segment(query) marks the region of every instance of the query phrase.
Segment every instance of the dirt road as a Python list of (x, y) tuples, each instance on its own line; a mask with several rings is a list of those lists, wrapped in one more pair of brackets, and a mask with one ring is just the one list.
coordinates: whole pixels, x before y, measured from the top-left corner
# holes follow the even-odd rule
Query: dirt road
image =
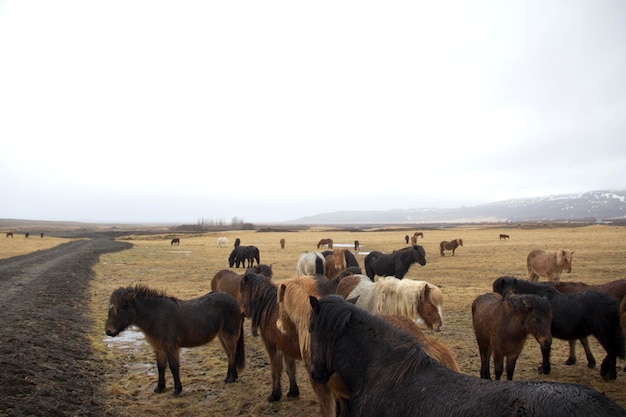
[(98, 398), (101, 370), (98, 361), (92, 354), (87, 335), (90, 325), (87, 306), (83, 305), (89, 298), (89, 282), (93, 277), (92, 267), (98, 260), (100, 254), (127, 249), (131, 245), (105, 238), (72, 241), (54, 248), (0, 261), (0, 387), (0, 416), (29, 416), (33, 415), (60, 416), (100, 416), (111, 415)]

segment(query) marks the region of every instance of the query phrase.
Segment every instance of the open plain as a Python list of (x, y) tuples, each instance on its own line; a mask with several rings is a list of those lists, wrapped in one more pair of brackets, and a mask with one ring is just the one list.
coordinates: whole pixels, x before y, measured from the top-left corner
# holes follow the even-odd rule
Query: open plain
[[(166, 291), (170, 295), (187, 300), (210, 291), (210, 280), (220, 269), (228, 269), (228, 258), (235, 238), (240, 238), (243, 245), (256, 245), (260, 250), (261, 262), (272, 266), (275, 282), (293, 277), (299, 253), (314, 250), (321, 238), (332, 238), (336, 244), (351, 246), (356, 239), (362, 245), (356, 257), (362, 268), (365, 253), (374, 250), (386, 252), (406, 247), (404, 236), (420, 230), (425, 235), (416, 242), (426, 248), (426, 266), (412, 265), (405, 279), (425, 280), (441, 287), (444, 297), (444, 327), (440, 333), (425, 330), (427, 335), (442, 341), (451, 348), (463, 373), (478, 376), (480, 361), (471, 323), (471, 304), (475, 297), (491, 290), (493, 280), (504, 275), (526, 278), (526, 255), (533, 249), (555, 250), (566, 248), (574, 251), (572, 273), (561, 275), (561, 280), (601, 283), (626, 277), (626, 228), (620, 226), (563, 224), (504, 227), (485, 225), (414, 229), (344, 230), (318, 227), (300, 231), (246, 231), (186, 234), (123, 235), (115, 239), (122, 245), (90, 255), (89, 268), (83, 269), (76, 263), (55, 262), (56, 276), (66, 277), (54, 286), (73, 280), (86, 282), (84, 292), (71, 292), (72, 285), (50, 299), (56, 305), (61, 305), (81, 294), (68, 311), (50, 308), (40, 311), (25, 324), (15, 320), (3, 323), (4, 337), (31, 329), (33, 334), (5, 338), (0, 369), (3, 376), (18, 372), (21, 376), (3, 380), (0, 385), (10, 382), (16, 392), (0, 401), (0, 415), (37, 415), (36, 409), (48, 415), (85, 415), (138, 416), (160, 415), (179, 416), (317, 416), (318, 407), (302, 365), (297, 369), (301, 397), (268, 404), (271, 382), (268, 356), (260, 338), (251, 336), (249, 322), (245, 324), (246, 366), (235, 383), (225, 385), (226, 359), (218, 340), (199, 348), (184, 349), (181, 355), (181, 380), (184, 388), (180, 396), (173, 398), (171, 373), (166, 373), (166, 391), (160, 394), (152, 393), (156, 383), (156, 365), (153, 352), (140, 333), (130, 329), (115, 338), (105, 336), (104, 327), (110, 293), (116, 288), (138, 283)], [(528, 339), (516, 368), (515, 379), (539, 380), (580, 383), (591, 386), (626, 407), (626, 377), (623, 360), (618, 360), (618, 376), (616, 381), (602, 381), (598, 368), (588, 369), (582, 348), (578, 343), (578, 363), (569, 367), (564, 364), (568, 354), (568, 342), (555, 339), (553, 343), (551, 375), (539, 375), (536, 370), (542, 360), (536, 340)], [(11, 263), (17, 255), (40, 252), (73, 239), (47, 238), (27, 238), (0, 238), (0, 266)], [(45, 393), (46, 377), (58, 374), (61, 367), (85, 368), (84, 383), (93, 385), (91, 390), (59, 390), (63, 383), (56, 380), (54, 393)], [(23, 347), (26, 339), (32, 346), (40, 337), (47, 337), (48, 352), (40, 351), (37, 369), (17, 369), (27, 364)], [(45, 314), (71, 314), (57, 320), (78, 325), (81, 333), (58, 331)], [(454, 256), (439, 256), (439, 241), (464, 239)], [(604, 351), (594, 338), (590, 337), (591, 348), (599, 364), (604, 357)], [(12, 309), (16, 296), (0, 298), (3, 311)], [(25, 293), (34, 282), (26, 280), (10, 290)], [(18, 272), (0, 269), (0, 280), (12, 279)], [(229, 243), (226, 248), (218, 247), (217, 238), (227, 236)], [(169, 245), (173, 237), (180, 237), (180, 246)], [(31, 312), (22, 304), (20, 313), (23, 317)], [(30, 403), (31, 407), (19, 407), (15, 401)], [(56, 350), (55, 343), (62, 341), (65, 348)], [(287, 242), (284, 250), (279, 247), (281, 237)], [(510, 235), (510, 239), (499, 240), (501, 233)], [(64, 402), (78, 403), (73, 407), (63, 407)], [(21, 390), (16, 387), (30, 378)], [(74, 381), (70, 377), (66, 383), (70, 387)], [(78, 353), (86, 357), (76, 361)]]

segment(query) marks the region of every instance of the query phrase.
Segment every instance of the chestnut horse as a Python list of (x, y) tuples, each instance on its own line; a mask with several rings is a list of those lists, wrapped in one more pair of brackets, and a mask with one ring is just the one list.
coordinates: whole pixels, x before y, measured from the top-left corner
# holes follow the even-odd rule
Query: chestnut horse
[(500, 234), (499, 237), (500, 240), (503, 240), (510, 239), (510, 236), (507, 234)]
[(334, 375), (342, 379), (349, 399), (349, 415), (364, 417), (435, 416), (517, 416), (526, 415), (538, 417), (558, 416), (587, 417), (592, 415), (613, 416), (625, 416), (626, 411), (602, 393), (584, 385), (537, 381), (498, 381), (486, 380), (452, 371), (427, 355), (419, 344), (406, 333), (399, 330), (383, 319), (351, 304), (337, 296), (331, 295), (320, 298), (310, 297), (312, 312), (309, 326), (310, 336), (310, 374), (315, 383), (326, 384)]
[[(240, 274), (228, 269), (224, 269), (217, 272), (211, 280), (211, 291), (222, 291), (227, 293), (234, 297), (242, 305), (242, 299), (240, 291), (240, 284), (241, 280), (245, 274)], [(250, 272), (264, 275), (269, 278), (272, 278), (273, 274), (271, 265), (260, 264), (262, 265), (256, 265), (247, 269), (246, 273)]]
[(325, 239), (322, 239), (318, 242), (317, 247), (318, 249), (323, 248), (333, 249), (333, 240), (329, 238)]
[(543, 361), (539, 370), (541, 374), (550, 374), (550, 352), (552, 340), (551, 326), (552, 320), (551, 304), (543, 297), (529, 294), (508, 296), (504, 299), (499, 293), (491, 292), (479, 296), (472, 302), (472, 322), (478, 345), (481, 360), (480, 375), (482, 379), (490, 379), (489, 363), (492, 355), (494, 360), (495, 379), (499, 381), (504, 369), (503, 363), (506, 356), (506, 371), (508, 380), (512, 380), (517, 360), (530, 333), (540, 345)]
[(296, 361), (302, 359), (296, 327), (286, 324), (281, 331), (277, 326), (277, 320), (279, 316), (279, 307), (277, 301), (277, 287), (270, 279), (262, 275), (247, 273), (242, 278), (240, 284), (240, 291), (242, 296), (245, 316), (251, 320), (252, 330), (260, 329), (261, 336), (271, 363), (272, 389), (267, 401), (273, 402), (280, 400), (282, 396), (281, 378), (284, 367), (289, 380), (289, 386), (288, 397), (299, 397), (299, 390), (296, 379)]
[(174, 395), (179, 395), (183, 388), (179, 376), (180, 362), (179, 351), (181, 347), (194, 347), (207, 344), (217, 336), (228, 358), (228, 369), (225, 383), (234, 382), (238, 377), (238, 371), (245, 367), (243, 320), (239, 305), (233, 297), (223, 292), (213, 292), (192, 300), (181, 300), (142, 285), (117, 288), (111, 295), (107, 320), (105, 327), (106, 335), (114, 337), (131, 325), (137, 326), (145, 335), (156, 355), (158, 374), (158, 383), (154, 393), (161, 393), (165, 388), (165, 369), (168, 364), (174, 380)]
[(441, 256), (445, 256), (445, 250), (451, 250), (452, 252), (452, 256), (454, 256), (456, 248), (460, 246), (463, 246), (463, 240), (461, 239), (455, 239), (451, 241), (444, 241), (440, 242), (440, 254)]

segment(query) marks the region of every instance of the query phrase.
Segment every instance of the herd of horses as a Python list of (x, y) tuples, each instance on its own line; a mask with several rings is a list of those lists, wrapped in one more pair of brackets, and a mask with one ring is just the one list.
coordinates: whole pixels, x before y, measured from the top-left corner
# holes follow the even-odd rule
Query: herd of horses
[[(157, 357), (158, 381), (155, 393), (165, 389), (165, 370), (168, 365), (174, 380), (174, 395), (182, 391), (179, 373), (179, 348), (206, 344), (217, 337), (229, 359), (225, 383), (234, 382), (245, 365), (243, 322), (249, 319), (252, 333), (261, 337), (270, 361), (272, 385), (267, 401), (279, 401), (282, 397), (282, 373), (286, 372), (288, 384), (287, 397), (300, 396), (296, 376), (297, 362), (303, 361), (313, 391), (319, 403), (321, 416), (519, 415), (626, 416), (626, 411), (603, 394), (583, 385), (537, 381), (512, 381), (516, 363), (529, 335), (539, 343), (542, 359), (539, 373), (551, 373), (550, 356), (553, 337), (571, 342), (568, 364), (576, 363), (574, 344), (578, 339), (585, 349), (589, 368), (596, 365), (586, 337), (593, 335), (607, 352), (599, 372), (604, 380), (617, 378), (617, 358), (625, 358), (623, 329), (626, 325), (626, 279), (597, 286), (553, 280), (541, 283), (505, 276), (493, 281), (492, 291), (478, 296), (472, 304), (471, 316), (481, 361), (479, 377), (461, 374), (452, 350), (444, 344), (424, 334), (417, 322), (437, 332), (443, 328), (443, 295), (439, 287), (425, 281), (404, 278), (412, 264), (427, 265), (424, 247), (415, 244), (388, 254), (372, 250), (364, 258), (365, 275), (352, 252), (343, 248), (333, 248), (332, 239), (326, 239), (326, 252), (303, 252), (297, 260), (294, 277), (275, 281), (271, 266), (261, 264), (258, 248), (237, 243), (229, 258), (229, 268), (247, 268), (242, 274), (227, 268), (217, 272), (211, 281), (211, 292), (193, 300), (182, 300), (140, 285), (117, 289), (111, 294), (106, 329), (107, 336), (115, 336), (132, 324), (142, 329)], [(440, 243), (441, 255), (462, 245), (461, 239)], [(507, 384), (491, 380), (490, 363), (493, 358), (496, 381), (506, 372)]]

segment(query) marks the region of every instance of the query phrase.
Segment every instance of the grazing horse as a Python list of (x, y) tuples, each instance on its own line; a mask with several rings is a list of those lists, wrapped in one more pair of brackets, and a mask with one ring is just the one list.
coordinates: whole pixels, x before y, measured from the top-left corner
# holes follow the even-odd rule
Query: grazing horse
[(282, 396), (281, 379), (284, 366), (289, 380), (289, 386), (288, 397), (299, 397), (299, 390), (296, 379), (296, 361), (302, 359), (299, 346), (299, 340), (295, 327), (287, 325), (283, 326), (282, 332), (277, 326), (279, 307), (277, 301), (277, 287), (267, 277), (249, 272), (241, 279), (240, 290), (242, 296), (245, 316), (251, 320), (252, 330), (260, 329), (261, 336), (271, 362), (272, 390), (267, 400), (271, 402), (280, 400)]
[(313, 275), (324, 275), (325, 271), (325, 257), (319, 252), (304, 252), (299, 255), (296, 267), (296, 276)]
[(357, 240), (355, 240), (354, 243), (354, 248), (355, 252), (359, 250), (360, 248), (360, 242)]
[(423, 240), (424, 237), (423, 232), (415, 232), (414, 235), (416, 238), (420, 238), (420, 236)]
[(322, 239), (318, 242), (317, 247), (318, 249), (322, 248), (333, 249), (333, 240), (329, 238), (325, 239)]
[(7, 232), (6, 235), (7, 239), (9, 237), (13, 238), (13, 233), (11, 232)]
[(452, 252), (452, 256), (454, 256), (456, 248), (460, 246), (463, 246), (463, 240), (461, 239), (455, 239), (451, 241), (444, 241), (440, 242), (440, 254), (441, 256), (445, 256), (445, 250), (451, 250)]
[(390, 254), (385, 254), (381, 252), (375, 251), (370, 252), (364, 259), (366, 274), (373, 282), (376, 275), (383, 276), (394, 276), (400, 279), (404, 277), (413, 263), (418, 263), (423, 266), (426, 264), (425, 251), (423, 247), (418, 244), (395, 251)]
[(550, 374), (550, 352), (552, 340), (551, 326), (552, 318), (551, 305), (545, 298), (533, 294), (514, 295), (503, 298), (499, 293), (491, 292), (479, 296), (472, 303), (472, 320), (481, 360), (480, 377), (484, 379), (490, 379), (489, 363), (492, 355), (494, 360), (495, 379), (500, 381), (504, 368), (504, 360), (506, 356), (506, 372), (508, 380), (512, 380), (517, 360), (530, 333), (540, 345), (543, 361), (539, 370), (541, 374)]
[[(297, 329), (302, 357), (307, 367), (310, 363), (310, 334), (308, 330), (310, 321), (311, 309), (309, 302), (309, 296), (320, 297), (315, 277), (303, 276), (285, 280), (278, 286), (279, 317), (277, 325), (280, 329), (290, 323)], [(439, 341), (426, 337), (415, 322), (404, 316), (392, 315), (385, 315), (383, 318), (412, 336), (416, 342), (422, 344), (427, 354), (451, 369), (459, 372), (458, 364), (449, 348)], [(322, 385), (311, 382), (320, 404), (322, 416), (335, 417), (335, 398), (347, 400), (343, 386), (343, 382), (335, 378), (331, 378), (328, 384)]]
[(280, 244), (281, 249), (285, 249), (285, 239), (283, 238), (281, 238), (279, 242)]
[(574, 252), (566, 249), (560, 249), (553, 253), (547, 253), (542, 250), (533, 250), (528, 254), (527, 259), (528, 280), (537, 282), (540, 276), (547, 277), (549, 281), (559, 281), (561, 272), (571, 273), (572, 263), (572, 256)]
[(439, 288), (424, 281), (400, 280), (394, 277), (381, 278), (377, 282), (373, 282), (363, 275), (353, 275), (344, 278), (338, 283), (336, 293), (346, 299), (352, 299), (358, 297), (355, 304), (360, 307), (376, 314), (389, 314), (404, 315), (415, 321), (421, 318), (429, 329), (440, 331), (443, 323), (442, 307), (443, 303), (443, 296)]
[[(603, 291), (606, 292), (620, 302), (626, 297), (626, 279), (620, 279), (601, 284), (595, 285), (591, 285), (581, 282), (576, 282), (554, 281), (548, 283), (562, 293), (573, 293), (591, 290)], [(585, 351), (588, 362), (588, 367), (592, 368), (595, 367), (596, 362), (590, 349), (589, 343), (586, 337), (579, 339)], [(572, 364), (576, 363), (575, 340), (569, 341), (570, 347), (570, 352), (567, 364)]]
[(218, 247), (221, 248), (226, 248), (228, 245), (228, 241), (227, 237), (219, 237), (217, 240)]
[(603, 394), (587, 386), (553, 382), (531, 381), (510, 381), (506, 382), (486, 380), (454, 372), (428, 356), (420, 345), (406, 333), (396, 328), (383, 319), (353, 305), (334, 294), (320, 298), (309, 297), (312, 309), (309, 327), (310, 335), (310, 359), (309, 372), (315, 383), (326, 384), (332, 376), (340, 377), (349, 398), (349, 415), (364, 417), (445, 416), (514, 416), (531, 415), (537, 417), (551, 416), (586, 417), (591, 415), (614, 416), (626, 416), (626, 411)]
[[(616, 357), (624, 359), (625, 355), (624, 336), (620, 328), (619, 311), (619, 302), (603, 291), (590, 291), (568, 294), (561, 293), (548, 284), (536, 283), (511, 277), (499, 277), (493, 283), (493, 291), (505, 296), (509, 294), (534, 294), (546, 297), (550, 302), (552, 309), (552, 335), (556, 338), (569, 341), (583, 338), (594, 334), (607, 353), (602, 363), (600, 373), (603, 379), (607, 380), (616, 379)], [(569, 358), (567, 364), (573, 363)]]
[(260, 263), (260, 256), (259, 249), (255, 246), (245, 246), (237, 245), (232, 251), (229, 257), (229, 268), (234, 266), (237, 268), (241, 267), (245, 268), (249, 268), (253, 266), (255, 259), (258, 266)]
[(145, 335), (156, 355), (158, 374), (158, 384), (153, 392), (160, 393), (165, 389), (165, 370), (168, 364), (174, 380), (174, 395), (179, 395), (183, 388), (179, 376), (180, 360), (179, 351), (181, 347), (194, 347), (207, 344), (217, 336), (228, 358), (228, 369), (225, 382), (230, 383), (238, 379), (238, 371), (245, 367), (243, 320), (239, 305), (233, 297), (223, 292), (215, 292), (190, 300), (181, 300), (142, 285), (117, 288), (111, 295), (107, 320), (105, 327), (106, 335), (114, 337), (131, 325), (137, 326)]
[(175, 245), (179, 246), (180, 244), (180, 239), (178, 238), (173, 238), (171, 241), (171, 246)]
[(500, 234), (499, 237), (500, 240), (503, 240), (510, 239), (510, 236), (507, 234)]

